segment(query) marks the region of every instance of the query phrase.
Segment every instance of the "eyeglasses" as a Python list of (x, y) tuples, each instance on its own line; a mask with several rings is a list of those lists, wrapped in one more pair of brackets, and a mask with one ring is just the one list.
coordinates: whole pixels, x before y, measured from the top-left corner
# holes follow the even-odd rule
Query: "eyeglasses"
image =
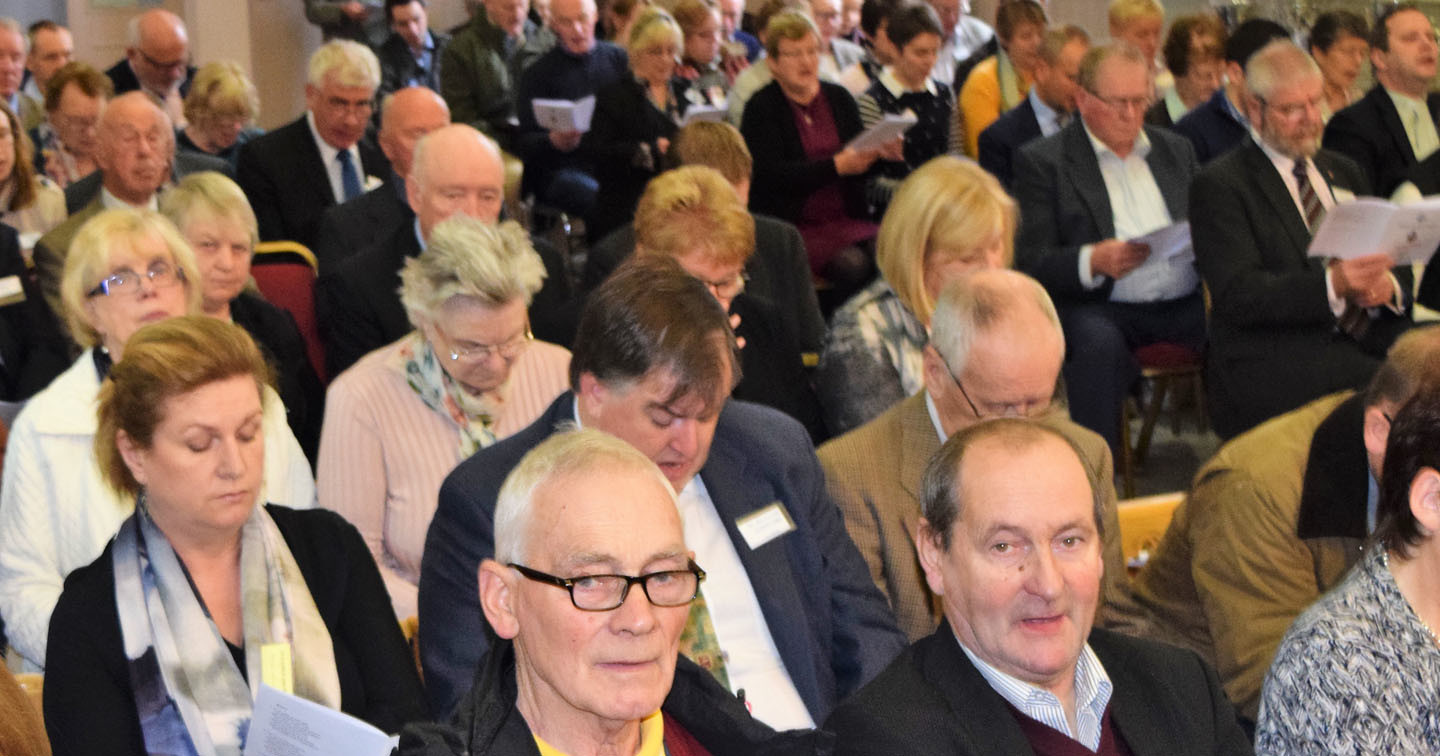
[(650, 603), (659, 607), (673, 607), (686, 605), (695, 599), (706, 574), (692, 559), (686, 569), (655, 572), (637, 576), (610, 574), (580, 576), (573, 578), (562, 578), (513, 563), (507, 564), (528, 579), (566, 589), (575, 607), (583, 611), (601, 612), (613, 610), (623, 605), (632, 586), (639, 584)]
[(145, 272), (139, 273), (127, 268), (122, 268), (103, 279), (87, 293), (87, 297), (106, 296), (121, 296), (142, 291), (141, 279), (148, 280), (152, 289), (167, 288), (186, 280), (184, 271), (167, 262), (160, 261), (152, 264)]
[(1149, 107), (1151, 100), (1150, 96), (1128, 97), (1107, 97), (1090, 91), (1091, 96), (1104, 103), (1115, 112), (1124, 114), (1133, 110), (1142, 112)]
[(361, 100), (350, 100), (340, 97), (327, 97), (324, 101), (325, 105), (331, 110), (340, 111), (347, 113), (355, 113), (364, 116), (369, 114), (373, 110), (374, 104), (373, 100), (369, 99)]
[(1049, 399), (1042, 401), (1028, 401), (994, 404), (987, 404), (984, 413), (976, 404), (969, 395), (962, 382), (942, 356), (941, 358), (947, 373), (960, 391), (975, 417), (982, 420), (991, 418), (1010, 417), (1026, 418), (1035, 416), (1049, 407), (1050, 403)]
[(179, 69), (188, 66), (189, 60), (188, 56), (174, 61), (165, 62), (157, 60), (147, 54), (142, 50), (136, 50), (143, 60), (150, 66), (154, 68), (164, 70)]
[(534, 338), (528, 323), (523, 332), (502, 343), (493, 345), (481, 344), (472, 344), (464, 346), (455, 345), (437, 324), (436, 329), (445, 340), (452, 343), (447, 353), (451, 362), (477, 363), (486, 360), (493, 354), (497, 354), (506, 361), (515, 360)]
[(1296, 121), (1308, 113), (1313, 112), (1318, 119), (1323, 104), (1319, 98), (1299, 103), (1292, 103), (1284, 105), (1277, 105), (1257, 96), (1256, 98), (1263, 106), (1272, 108), (1282, 120), (1291, 121)]

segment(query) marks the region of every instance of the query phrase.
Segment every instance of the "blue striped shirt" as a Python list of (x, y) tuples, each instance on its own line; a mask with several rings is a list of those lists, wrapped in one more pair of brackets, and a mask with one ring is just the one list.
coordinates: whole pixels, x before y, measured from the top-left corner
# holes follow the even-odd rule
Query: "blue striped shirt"
[(1093, 751), (1098, 749), (1101, 737), (1101, 722), (1113, 690), (1113, 685), (1103, 666), (1089, 645), (1085, 644), (1075, 666), (1074, 692), (1075, 696), (1077, 732), (1072, 731), (1061, 702), (1054, 694), (1013, 677), (985, 662), (960, 642), (962, 650), (994, 690), (1013, 706), (1026, 715), (1062, 733)]

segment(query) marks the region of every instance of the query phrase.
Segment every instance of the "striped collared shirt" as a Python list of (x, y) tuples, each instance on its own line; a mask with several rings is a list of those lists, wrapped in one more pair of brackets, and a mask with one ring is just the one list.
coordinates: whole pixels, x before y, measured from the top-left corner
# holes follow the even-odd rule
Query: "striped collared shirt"
[(1113, 685), (1103, 666), (1089, 645), (1085, 644), (1075, 666), (1075, 693), (1077, 732), (1072, 732), (1062, 705), (1055, 695), (1000, 671), (978, 657), (961, 643), (962, 650), (994, 690), (1013, 706), (1026, 715), (1062, 733), (1093, 751), (1098, 749), (1101, 737), (1101, 722), (1113, 690)]

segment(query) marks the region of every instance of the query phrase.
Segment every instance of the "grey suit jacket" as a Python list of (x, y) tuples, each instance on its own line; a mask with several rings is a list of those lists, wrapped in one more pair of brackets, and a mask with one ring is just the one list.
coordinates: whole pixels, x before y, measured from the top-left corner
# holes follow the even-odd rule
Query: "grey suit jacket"
[(60, 300), (59, 285), (70, 246), (79, 229), (91, 218), (105, 209), (97, 193), (90, 202), (77, 212), (72, 213), (64, 222), (42, 236), (34, 247), (33, 260), (42, 294), (53, 312), (64, 321), (64, 310)]
[[(229, 161), (218, 157), (200, 154), (190, 151), (177, 151), (172, 162), (171, 182), (177, 182), (186, 175), (203, 171), (217, 171), (229, 178), (235, 178)], [(67, 212), (72, 214), (85, 207), (99, 196), (102, 185), (102, 178), (99, 170), (94, 172), (68, 185), (64, 191)]]
[[(1012, 190), (1020, 206), (1021, 223), (1015, 247), (1016, 267), (1039, 280), (1055, 299), (1103, 301), (1108, 298), (1114, 282), (1108, 281), (1094, 290), (1086, 290), (1079, 279), (1078, 263), (1081, 246), (1115, 237), (1113, 210), (1094, 150), (1080, 118), (1059, 132), (1024, 145), (1016, 155)], [(1165, 130), (1145, 125), (1144, 132), (1152, 145), (1146, 159), (1174, 223), (1188, 218), (1189, 186), (1199, 167), (1191, 144), (1184, 138)]]
[[(924, 390), (906, 399), (868, 423), (821, 446), (817, 454), (825, 474), (828, 491), (842, 513), (846, 528), (869, 568), (871, 578), (890, 603), (900, 628), (912, 642), (932, 634), (942, 616), (939, 598), (930, 591), (921, 568), (913, 539), (921, 514), (921, 479), (928, 461), (942, 446), (925, 404)], [(1044, 415), (1041, 421), (1069, 438), (1080, 453), (1092, 481), (1103, 488), (1104, 575), (1098, 625), (1114, 629), (1138, 630), (1139, 613), (1131, 598), (1121, 545), (1112, 456), (1103, 438), (1071, 421), (1062, 409)]]

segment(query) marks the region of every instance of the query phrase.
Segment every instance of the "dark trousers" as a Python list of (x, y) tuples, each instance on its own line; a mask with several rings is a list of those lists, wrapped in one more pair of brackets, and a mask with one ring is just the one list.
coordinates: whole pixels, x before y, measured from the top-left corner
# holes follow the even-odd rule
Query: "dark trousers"
[(1063, 369), (1071, 417), (1075, 422), (1100, 434), (1109, 443), (1113, 453), (1119, 455), (1119, 421), (1122, 403), (1140, 374), (1140, 367), (1132, 352), (1139, 347), (1159, 342), (1170, 342), (1201, 350), (1206, 342), (1205, 312), (1202, 293), (1198, 289), (1191, 294), (1174, 300), (1144, 303), (1100, 302), (1066, 304), (1059, 309), (1066, 342), (1066, 356)]

